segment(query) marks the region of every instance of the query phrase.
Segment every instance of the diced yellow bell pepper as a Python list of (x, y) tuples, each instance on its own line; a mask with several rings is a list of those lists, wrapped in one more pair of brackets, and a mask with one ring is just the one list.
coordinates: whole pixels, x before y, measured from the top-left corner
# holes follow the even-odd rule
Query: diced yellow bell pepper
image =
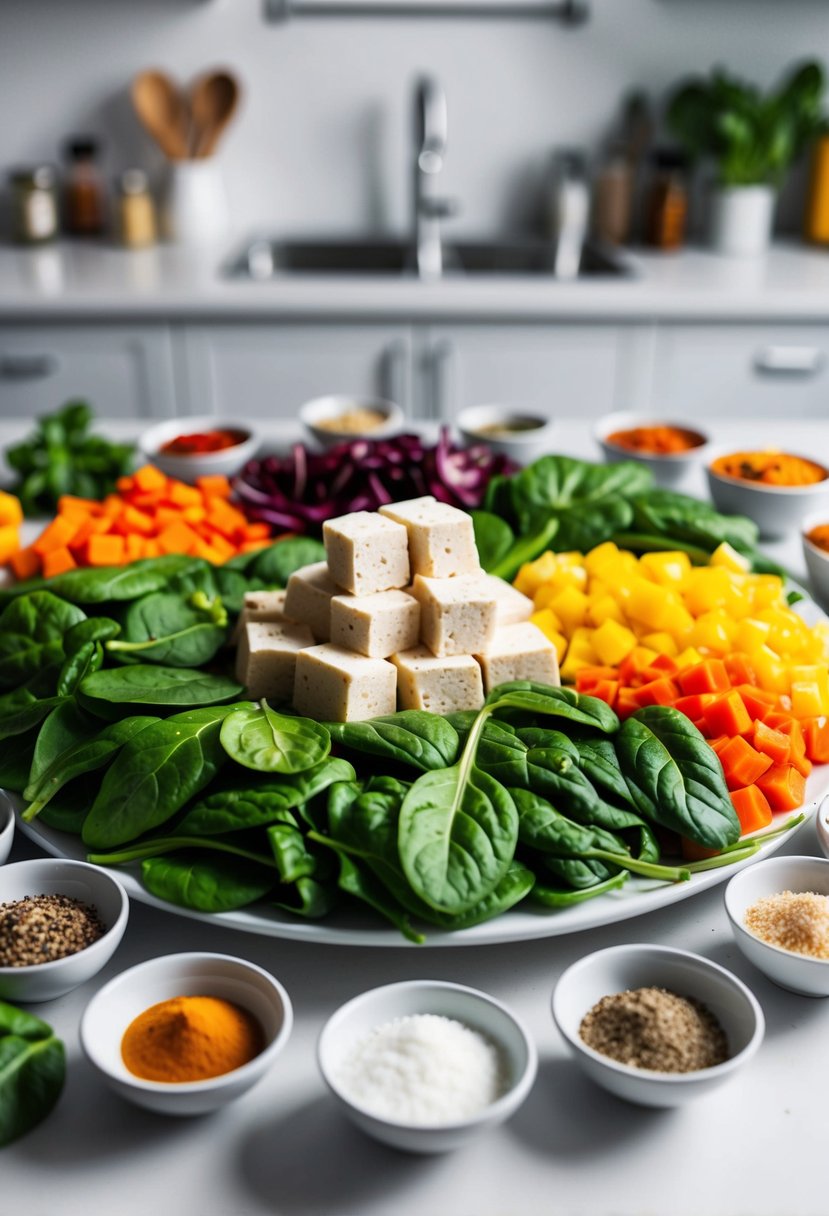
[(623, 625), (612, 619), (608, 618), (592, 633), (592, 645), (602, 665), (609, 666), (617, 666), (630, 652), (636, 644), (636, 638), (633, 632)]
[(642, 640), (643, 644), (663, 655), (671, 657), (676, 657), (679, 649), (675, 637), (667, 631), (653, 632), (643, 635)]
[(812, 681), (796, 681), (792, 680), (790, 693), (792, 706), (791, 711), (794, 717), (798, 718), (817, 717), (826, 714), (825, 701), (816, 682)]
[(631, 593), (625, 604), (626, 614), (648, 627), (650, 631), (671, 630), (677, 613), (682, 612), (682, 602), (677, 593), (665, 587), (651, 582), (643, 578), (639, 578), (631, 585)]
[(546, 582), (553, 578), (558, 568), (556, 554), (550, 551), (546, 551), (538, 558), (531, 562), (522, 565), (514, 582), (515, 589), (532, 598), (540, 587)]
[(761, 574), (754, 577), (752, 584), (754, 604), (756, 608), (785, 605), (785, 598), (783, 590), (783, 581), (778, 575), (767, 575)]
[(553, 610), (561, 622), (562, 630), (567, 636), (571, 636), (575, 630), (583, 625), (586, 617), (589, 600), (585, 594), (574, 587), (566, 587), (555, 596), (548, 606)]
[(702, 661), (704, 656), (694, 647), (687, 647), (676, 656), (677, 667), (681, 671), (696, 665)]
[(724, 541), (714, 550), (709, 559), (709, 565), (713, 567), (722, 567), (735, 573), (743, 573), (751, 571), (751, 564), (750, 560), (735, 550), (729, 543)]
[(750, 655), (751, 664), (757, 676), (759, 687), (768, 691), (784, 694), (788, 694), (790, 689), (790, 680), (787, 666), (770, 647), (760, 647)]
[(605, 621), (610, 620), (622, 625), (626, 623), (624, 612), (611, 595), (605, 595), (594, 598), (590, 597), (587, 612), (587, 623), (596, 628), (602, 625)]
[(726, 612), (720, 610), (713, 610), (699, 616), (690, 632), (689, 640), (691, 645), (698, 648), (703, 648), (718, 654), (727, 654), (731, 649), (732, 637), (736, 629), (736, 625)]
[(686, 578), (690, 575), (692, 568), (688, 555), (680, 551), (666, 551), (643, 554), (639, 559), (639, 567), (641, 572), (653, 581), (665, 585), (673, 585), (682, 584)]
[(597, 664), (598, 656), (594, 648), (592, 640), (595, 632), (587, 627), (580, 627), (575, 630), (570, 640), (569, 654), (590, 664)]
[(763, 621), (750, 617), (740, 621), (735, 632), (734, 639), (735, 651), (751, 654), (757, 649), (767, 645), (771, 626), (767, 621)]
[(595, 547), (587, 553), (584, 559), (584, 564), (589, 574), (605, 578), (603, 571), (616, 565), (621, 556), (621, 552), (615, 543), (608, 541)]

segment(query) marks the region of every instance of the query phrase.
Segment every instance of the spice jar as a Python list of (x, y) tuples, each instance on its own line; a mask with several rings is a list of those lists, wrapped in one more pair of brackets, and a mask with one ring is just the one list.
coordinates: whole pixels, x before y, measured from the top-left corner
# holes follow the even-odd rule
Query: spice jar
[(140, 169), (130, 169), (123, 172), (117, 182), (117, 198), (118, 236), (123, 245), (134, 248), (150, 246), (155, 243), (157, 236), (156, 216), (154, 202), (150, 193), (147, 175)]
[(102, 234), (105, 226), (105, 186), (97, 161), (99, 144), (91, 138), (76, 138), (68, 142), (66, 149), (68, 164), (65, 186), (65, 228), (68, 233), (79, 236), (93, 236)]
[(635, 179), (632, 164), (621, 147), (611, 149), (607, 159), (598, 171), (594, 189), (594, 227), (596, 236), (600, 241), (613, 245), (624, 245), (630, 239)]
[(684, 242), (688, 207), (688, 199), (686, 179), (687, 160), (681, 152), (671, 149), (661, 149), (653, 154), (653, 172), (648, 193), (646, 207), (645, 237), (647, 244), (662, 250), (678, 250)]
[(44, 165), (31, 168), (22, 168), (11, 172), (10, 179), (12, 193), (13, 237), (19, 243), (32, 245), (46, 243), (54, 239), (58, 230), (58, 211), (55, 172), (51, 166)]

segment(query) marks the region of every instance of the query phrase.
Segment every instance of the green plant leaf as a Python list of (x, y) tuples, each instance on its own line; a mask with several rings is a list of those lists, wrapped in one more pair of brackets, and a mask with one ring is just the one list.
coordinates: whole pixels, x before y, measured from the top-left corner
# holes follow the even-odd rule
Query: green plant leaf
[(409, 710), (360, 722), (326, 724), (333, 742), (349, 749), (413, 767), (423, 771), (438, 770), (453, 764), (458, 754), (459, 741), (457, 732), (447, 719), (426, 711)]
[(160, 856), (146, 859), (141, 864), (142, 881), (149, 892), (159, 898), (176, 905), (208, 913), (217, 913), (244, 907), (268, 895), (274, 887), (276, 875), (264, 867), (231, 856), (209, 857), (194, 852), (192, 855)]
[(326, 557), (324, 545), (318, 540), (308, 537), (297, 537), (283, 540), (261, 550), (246, 571), (248, 575), (270, 586), (285, 587), (291, 574), (305, 566), (324, 561)]
[(136, 665), (131, 667), (104, 669), (83, 678), (77, 690), (83, 705), (101, 716), (117, 715), (123, 706), (142, 705), (162, 707), (207, 706), (229, 701), (244, 692), (242, 684), (228, 678), (186, 668)]
[(0, 615), (0, 688), (9, 688), (21, 683), (43, 668), (64, 658), (64, 636), (70, 628), (85, 619), (85, 614), (77, 607), (46, 591), (36, 591), (12, 601)]
[(485, 571), (491, 571), (506, 557), (515, 544), (515, 535), (508, 523), (499, 516), (487, 511), (470, 511), (473, 524), (476, 545), (481, 565)]
[(61, 1093), (65, 1077), (65, 1048), (49, 1025), (31, 1014), (0, 1001), (0, 1146), (4, 1146), (24, 1135), (44, 1120), (54, 1107)]
[(262, 772), (292, 774), (310, 769), (325, 759), (330, 750), (331, 737), (324, 726), (310, 719), (280, 714), (269, 707), (264, 698), (256, 707), (235, 709), (224, 721), (221, 732), (222, 745), (229, 756), (244, 767)]
[(226, 610), (218, 597), (210, 599), (204, 590), (197, 590), (185, 595), (166, 592), (157, 592), (138, 599), (127, 610), (123, 635), (105, 642), (107, 651), (117, 657), (123, 654), (140, 656), (141, 661), (187, 668), (196, 668), (208, 663), (216, 654), (226, 639), (228, 618)]

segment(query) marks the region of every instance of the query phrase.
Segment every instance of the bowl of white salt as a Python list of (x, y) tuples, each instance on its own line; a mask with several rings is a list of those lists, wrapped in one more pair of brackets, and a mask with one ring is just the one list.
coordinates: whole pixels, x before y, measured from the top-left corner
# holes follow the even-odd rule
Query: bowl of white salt
[(396, 1148), (415, 1153), (438, 1153), (455, 1149), (485, 1129), (498, 1125), (516, 1112), (532, 1086), (537, 1070), (537, 1051), (522, 1021), (501, 1002), (478, 990), (450, 982), (417, 980), (396, 983), (367, 991), (341, 1006), (325, 1024), (318, 1041), (317, 1060), (324, 1081), (348, 1118), (369, 1135)]

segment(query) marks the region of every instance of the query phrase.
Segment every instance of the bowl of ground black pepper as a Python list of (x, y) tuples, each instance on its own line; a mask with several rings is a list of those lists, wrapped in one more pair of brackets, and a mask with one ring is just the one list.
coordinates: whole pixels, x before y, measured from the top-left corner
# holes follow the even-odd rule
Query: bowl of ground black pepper
[(128, 917), (128, 898), (122, 885), (106, 871), (83, 862), (52, 858), (18, 862), (0, 868), (0, 1000), (29, 1003), (51, 1000), (66, 993), (93, 977), (107, 964), (122, 939)]
[(647, 944), (633, 944), (607, 948), (582, 958), (563, 973), (553, 993), (552, 1010), (557, 1027), (583, 1070), (594, 1082), (622, 1099), (653, 1107), (675, 1107), (708, 1092), (735, 1075), (756, 1054), (764, 1034), (764, 1018), (757, 1000), (743, 983), (724, 968), (700, 956), (678, 949)]
[(797, 994), (815, 997), (829, 997), (829, 860), (807, 856), (774, 857), (756, 863), (730, 880), (725, 893), (725, 906), (737, 944), (746, 958), (776, 984)]

